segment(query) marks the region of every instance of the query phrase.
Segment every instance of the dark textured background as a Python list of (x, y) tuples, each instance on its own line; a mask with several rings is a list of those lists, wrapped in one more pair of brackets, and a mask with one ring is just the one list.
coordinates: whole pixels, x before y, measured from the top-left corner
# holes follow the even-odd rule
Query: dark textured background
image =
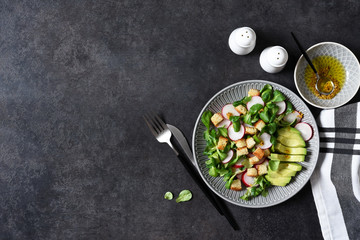
[[(0, 1), (0, 239), (290, 239), (318, 239), (322, 237), (309, 183), (291, 199), (279, 205), (263, 209), (249, 209), (227, 204), (242, 229), (235, 233), (224, 218), (220, 216), (189, 177), (169, 147), (159, 144), (146, 128), (141, 116), (149, 110), (158, 111), (167, 122), (180, 128), (190, 141), (197, 115), (210, 97), (223, 88), (233, 83), (249, 79), (263, 79), (279, 83), (296, 92), (293, 80), (293, 69), (300, 54), (289, 33), (294, 30), (306, 48), (323, 41), (338, 42), (348, 47), (359, 57), (360, 51), (359, 11), (360, 1), (229, 1), (152, 1), (134, 0), (112, 1), (16, 1)], [(228, 37), (233, 29), (247, 25), (255, 30), (258, 40), (255, 50), (247, 56), (237, 56), (230, 51), (227, 44)], [(258, 62), (261, 51), (270, 45), (280, 45), (288, 50), (289, 60), (285, 69), (279, 74), (269, 74), (263, 71)], [(176, 195), (183, 189), (190, 189), (195, 197), (189, 202), (178, 204), (163, 199), (164, 192), (171, 191)], [(311, 108), (316, 117), (319, 109)], [(351, 102), (360, 101), (358, 95)]]

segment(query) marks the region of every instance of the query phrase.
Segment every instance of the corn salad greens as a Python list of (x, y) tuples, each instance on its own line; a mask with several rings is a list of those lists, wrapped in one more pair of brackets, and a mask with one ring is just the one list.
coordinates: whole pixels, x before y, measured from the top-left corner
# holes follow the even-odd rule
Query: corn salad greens
[(173, 195), (172, 192), (166, 192), (164, 196), (164, 199), (168, 200), (172, 200), (173, 199)]
[(192, 196), (192, 194), (190, 190), (182, 190), (179, 194), (180, 195), (176, 198), (176, 202), (178, 202), (176, 203), (183, 202), (191, 200)]
[(209, 170), (209, 174), (213, 177), (222, 177), (225, 182), (225, 188), (237, 191), (241, 191), (244, 184), (247, 188), (246, 192), (240, 198), (247, 200), (258, 195), (267, 196), (269, 187), (273, 185), (284, 186), (290, 182), (291, 177), (295, 176), (296, 172), (301, 170), (301, 165), (293, 162), (303, 161), (304, 158), (294, 158), (291, 154), (293, 153), (306, 155), (305, 142), (298, 137), (302, 134), (293, 127), (302, 119), (302, 114), (295, 110), (293, 106), (279, 90), (274, 90), (271, 85), (267, 84), (260, 91), (256, 89), (250, 89), (249, 94), (238, 101), (233, 102), (231, 106), (224, 106), (221, 113), (213, 113), (210, 111), (205, 111), (202, 115), (201, 119), (206, 128), (204, 135), (206, 142), (206, 147), (203, 153), (209, 157), (205, 164)]

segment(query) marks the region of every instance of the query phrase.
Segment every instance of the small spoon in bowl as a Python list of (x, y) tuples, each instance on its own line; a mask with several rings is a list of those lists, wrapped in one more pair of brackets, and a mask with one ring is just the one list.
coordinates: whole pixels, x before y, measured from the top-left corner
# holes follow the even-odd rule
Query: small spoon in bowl
[(293, 32), (291, 32), (291, 34), (295, 41), (298, 47), (303, 55), (315, 74), (317, 79), (315, 85), (316, 90), (321, 94), (324, 95), (329, 95), (334, 91), (335, 87), (334, 81), (324, 76), (320, 77), (317, 71), (311, 61), (305, 50), (303, 48), (300, 43), (295, 36)]

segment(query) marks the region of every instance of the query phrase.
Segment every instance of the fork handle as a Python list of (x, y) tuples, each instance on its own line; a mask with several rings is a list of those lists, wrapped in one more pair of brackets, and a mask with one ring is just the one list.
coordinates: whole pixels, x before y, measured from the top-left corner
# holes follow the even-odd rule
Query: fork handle
[(181, 153), (179, 152), (177, 156), (190, 175), (200, 188), (209, 200), (218, 211), (221, 215), (225, 215), (225, 216), (234, 229), (234, 230), (238, 230), (239, 228), (234, 219), (226, 207), (217, 196), (215, 196), (204, 182), (192, 165), (191, 165), (189, 160)]

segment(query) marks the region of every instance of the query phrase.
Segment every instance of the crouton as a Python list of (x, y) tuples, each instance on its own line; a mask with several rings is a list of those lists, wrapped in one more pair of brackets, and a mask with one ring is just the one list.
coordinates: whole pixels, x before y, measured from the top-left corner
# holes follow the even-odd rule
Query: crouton
[(258, 175), (263, 175), (267, 173), (268, 172), (267, 167), (265, 164), (261, 164), (259, 165), (257, 171), (258, 169)]
[(245, 134), (254, 135), (257, 133), (257, 129), (254, 127), (245, 127)]
[(242, 185), (240, 179), (235, 179), (232, 183), (230, 187), (231, 190), (240, 191), (242, 190)]
[(264, 152), (264, 157), (266, 157), (270, 156), (271, 153), (269, 149), (265, 149)]
[(264, 150), (259, 147), (252, 153), (259, 159), (262, 159), (264, 156)]
[(222, 136), (220, 136), (219, 139), (217, 146), (218, 149), (220, 150), (224, 150), (224, 149), (226, 146), (228, 142), (228, 139)]
[(260, 96), (260, 91), (256, 89), (250, 89), (248, 92), (248, 96)]
[(238, 148), (237, 151), (237, 156), (247, 155), (248, 154), (248, 150), (247, 147), (241, 147), (243, 148)]
[(251, 177), (257, 177), (258, 176), (258, 172), (256, 168), (248, 168), (246, 174)]
[(235, 106), (236, 111), (240, 113), (241, 114), (246, 114), (247, 112), (246, 106), (245, 108), (244, 106), (240, 104), (240, 106), (239, 104), (236, 108)]
[(260, 131), (264, 128), (262, 127), (265, 127), (266, 124), (265, 123), (263, 120), (259, 119), (254, 125), (255, 128)]
[(246, 146), (246, 141), (243, 137), (242, 139), (235, 141), (236, 147), (239, 148), (246, 147), (247, 145)]
[(226, 113), (227, 120), (228, 118), (229, 120), (231, 116), (232, 116), (234, 115), (230, 112)]
[(215, 113), (211, 118), (211, 122), (215, 125), (213, 126), (217, 126), (220, 122), (222, 122), (224, 118), (223, 117), (221, 113)]
[(253, 165), (257, 164), (260, 160), (259, 158), (254, 155), (255, 156), (250, 157), (249, 159), (249, 163)]
[(246, 141), (247, 148), (250, 149), (254, 147), (256, 143), (254, 139), (251, 137), (249, 138), (247, 138)]

